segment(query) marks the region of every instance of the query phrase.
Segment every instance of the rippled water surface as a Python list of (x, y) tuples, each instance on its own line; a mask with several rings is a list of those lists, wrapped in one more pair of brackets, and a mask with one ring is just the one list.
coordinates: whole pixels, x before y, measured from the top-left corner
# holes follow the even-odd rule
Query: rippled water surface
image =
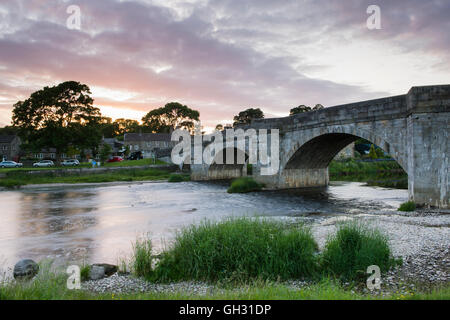
[(364, 186), (363, 184), (350, 182), (334, 183), (326, 189), (320, 190), (265, 192), (245, 194), (226, 194), (227, 184), (189, 182), (179, 183), (168, 183), (164, 182), (109, 185), (30, 188), (14, 191), (0, 191), (0, 263), (10, 266), (22, 258), (31, 258), (38, 261), (44, 258), (51, 258), (58, 262), (102, 262), (117, 263), (117, 258), (129, 255), (131, 251), (131, 246), (136, 237), (145, 233), (150, 233), (156, 248), (160, 249), (166, 240), (170, 240), (176, 230), (183, 226), (206, 219), (220, 219), (227, 216), (258, 215), (286, 217), (299, 217), (299, 219), (319, 219), (333, 215), (359, 213), (378, 209), (394, 210), (403, 202), (407, 200), (407, 191)]

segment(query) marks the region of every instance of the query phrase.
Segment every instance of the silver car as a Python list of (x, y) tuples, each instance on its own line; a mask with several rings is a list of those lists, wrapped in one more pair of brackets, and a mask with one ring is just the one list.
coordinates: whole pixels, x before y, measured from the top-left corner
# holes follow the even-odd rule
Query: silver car
[(78, 166), (80, 164), (78, 160), (74, 159), (68, 159), (70, 160), (65, 160), (60, 164), (63, 166)]
[(42, 160), (38, 162), (33, 164), (33, 167), (50, 167), (54, 166), (54, 162), (50, 160)]
[(16, 168), (23, 167), (23, 165), (22, 163), (18, 163), (13, 161), (3, 161), (1, 162), (0, 163), (0, 168)]

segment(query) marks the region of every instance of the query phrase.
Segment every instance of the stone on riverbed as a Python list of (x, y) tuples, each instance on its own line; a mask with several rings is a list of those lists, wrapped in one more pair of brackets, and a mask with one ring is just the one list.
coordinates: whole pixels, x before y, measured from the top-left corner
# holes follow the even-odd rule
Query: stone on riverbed
[(13, 275), (15, 279), (21, 279), (25, 280), (33, 278), (38, 272), (39, 270), (39, 265), (34, 261), (30, 259), (24, 259), (22, 260), (21, 260), (14, 266)]
[(90, 272), (89, 276), (90, 280), (97, 280), (105, 278), (110, 276), (117, 272), (118, 268), (117, 266), (109, 264), (92, 264), (90, 268)]

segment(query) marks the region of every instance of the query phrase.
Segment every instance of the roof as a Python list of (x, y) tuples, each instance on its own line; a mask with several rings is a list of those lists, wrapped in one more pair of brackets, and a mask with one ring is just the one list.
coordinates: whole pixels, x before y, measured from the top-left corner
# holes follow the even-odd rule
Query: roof
[(170, 142), (171, 140), (171, 134), (163, 133), (126, 133), (124, 136), (124, 141), (165, 141)]
[(15, 135), (0, 135), (0, 143), (11, 143), (16, 137)]

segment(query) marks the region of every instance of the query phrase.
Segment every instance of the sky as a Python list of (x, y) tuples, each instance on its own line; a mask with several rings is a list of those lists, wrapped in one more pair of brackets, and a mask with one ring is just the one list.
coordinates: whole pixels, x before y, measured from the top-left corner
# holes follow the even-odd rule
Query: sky
[[(406, 93), (412, 86), (450, 83), (450, 1), (445, 0), (199, 0), (52, 0), (0, 0), (0, 126), (10, 124), (13, 104), (28, 97), (33, 91), (73, 79), (91, 87), (94, 103), (106, 117), (139, 119), (149, 111), (172, 101), (177, 101), (199, 111), (202, 124), (207, 130), (219, 124), (231, 123), (233, 116), (248, 108), (261, 108), (268, 117), (288, 116), (290, 109), (302, 104), (330, 106)], [(374, 12), (366, 13), (370, 4), (380, 7), (381, 29), (368, 29), (367, 22)], [(80, 29), (68, 28), (68, 21), (73, 22), (73, 11), (67, 12), (68, 7), (75, 5), (80, 9)]]

